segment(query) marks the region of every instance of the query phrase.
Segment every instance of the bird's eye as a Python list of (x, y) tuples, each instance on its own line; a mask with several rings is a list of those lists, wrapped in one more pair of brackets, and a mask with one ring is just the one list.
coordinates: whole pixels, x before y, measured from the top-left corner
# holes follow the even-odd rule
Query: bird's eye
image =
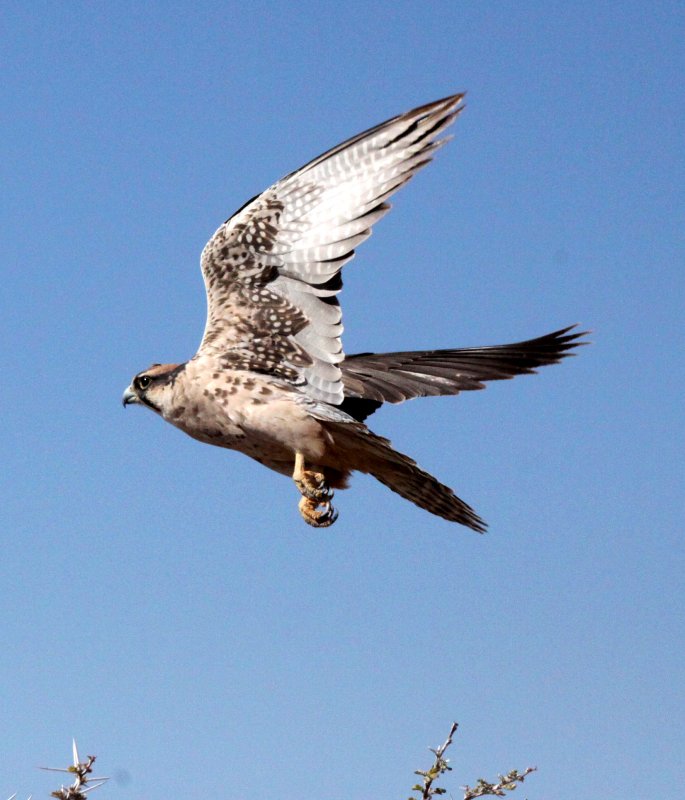
[(141, 376), (137, 379), (137, 383), (140, 389), (146, 389), (150, 385), (151, 381), (150, 376), (145, 375)]

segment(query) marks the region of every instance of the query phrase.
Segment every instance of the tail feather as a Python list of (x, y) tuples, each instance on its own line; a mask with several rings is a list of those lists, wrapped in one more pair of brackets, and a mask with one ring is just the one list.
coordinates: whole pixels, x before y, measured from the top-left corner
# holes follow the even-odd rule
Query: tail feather
[(434, 477), (420, 468), (413, 459), (393, 448), (390, 441), (373, 433), (362, 424), (348, 423), (328, 423), (328, 427), (335, 441), (336, 448), (344, 451), (346, 463), (353, 469), (369, 474), (396, 493), (423, 509), (447, 520), (461, 524), (479, 533), (485, 533), (487, 525), (468, 504), (455, 495), (452, 489), (441, 483)]

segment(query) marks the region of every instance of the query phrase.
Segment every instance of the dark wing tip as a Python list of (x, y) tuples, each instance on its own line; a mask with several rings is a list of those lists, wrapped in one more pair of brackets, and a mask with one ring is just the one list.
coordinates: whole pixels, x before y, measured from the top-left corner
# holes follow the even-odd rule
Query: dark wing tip
[(593, 344), (590, 340), (582, 338), (588, 336), (593, 332), (590, 330), (584, 330), (578, 331), (579, 322), (546, 335), (537, 340), (531, 340), (531, 343), (536, 342), (542, 344), (546, 342), (554, 349), (550, 351), (550, 355), (555, 354), (558, 360), (567, 357), (575, 355), (571, 350), (577, 347)]
[(468, 520), (462, 523), (478, 534), (484, 534), (487, 532), (488, 526), (486, 522), (474, 512), (472, 517), (469, 517)]
[(451, 107), (461, 106), (463, 108), (465, 105), (463, 101), (466, 95), (466, 91), (461, 91), (444, 97), (421, 106), (415, 107), (404, 115), (412, 115), (417, 114), (422, 115), (430, 113), (437, 109), (443, 108), (447, 109)]
[(477, 533), (482, 534), (487, 532), (488, 525), (475, 511), (470, 505), (457, 496), (450, 490), (448, 490), (449, 496), (447, 502), (440, 502), (434, 507), (428, 508), (431, 512), (448, 520), (467, 527)]

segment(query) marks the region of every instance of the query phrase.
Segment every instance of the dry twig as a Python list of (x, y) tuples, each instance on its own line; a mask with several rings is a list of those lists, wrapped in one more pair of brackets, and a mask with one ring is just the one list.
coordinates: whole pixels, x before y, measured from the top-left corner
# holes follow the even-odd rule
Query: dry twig
[[(426, 771), (416, 770), (415, 774), (423, 777), (423, 783), (414, 785), (411, 790), (420, 793), (420, 800), (430, 800), (436, 795), (441, 795), (446, 793), (445, 789), (435, 785), (436, 780), (443, 774), (453, 768), (449, 766), (449, 760), (443, 755), (453, 742), (453, 737), (458, 727), (456, 721), (452, 726), (445, 742), (436, 749), (430, 749), (435, 756), (435, 760), (432, 766)], [(530, 767), (520, 774), (517, 770), (512, 770), (506, 775), (499, 775), (498, 783), (491, 783), (479, 778), (474, 788), (464, 785), (464, 800), (468, 800), (489, 795), (494, 796), (504, 796), (507, 791), (512, 791), (532, 772), (536, 771), (537, 767)], [(412, 796), (408, 800), (418, 800)]]
[(464, 786), (464, 800), (468, 800), (489, 795), (492, 796), (504, 796), (506, 791), (512, 791), (517, 787), (518, 783), (523, 783), (526, 777), (531, 773), (537, 770), (537, 767), (529, 767), (522, 773), (512, 769), (506, 776), (498, 775), (499, 781), (495, 785), (479, 777), (475, 787)]
[[(446, 772), (452, 769), (449, 765), (448, 760), (444, 758), (444, 753), (452, 743), (454, 734), (458, 727), (458, 723), (454, 722), (444, 743), (436, 749), (430, 748), (431, 752), (435, 754), (435, 761), (428, 771), (415, 770), (415, 774), (423, 777), (423, 784), (416, 784), (412, 787), (412, 791), (421, 792), (420, 796), (421, 800), (430, 800), (435, 795), (439, 795), (444, 794), (447, 790), (433, 785), (436, 779)], [(416, 800), (413, 797), (408, 800)]]

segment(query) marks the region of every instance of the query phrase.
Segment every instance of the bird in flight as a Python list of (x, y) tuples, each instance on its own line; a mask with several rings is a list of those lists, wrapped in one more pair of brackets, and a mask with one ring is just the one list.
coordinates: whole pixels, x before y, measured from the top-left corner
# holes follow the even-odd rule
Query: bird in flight
[(334, 489), (345, 489), (353, 471), (369, 474), (418, 507), (482, 533), (487, 524), (451, 490), (367, 427), (365, 420), (384, 403), (484, 388), (484, 382), (535, 372), (539, 366), (557, 363), (581, 342), (572, 326), (520, 343), (475, 348), (345, 355), (341, 344), (342, 318), (338, 295), (342, 287), (341, 270), (390, 207), (387, 200), (429, 162), (448, 137), (442, 136), (463, 108), (463, 94), (457, 94), (403, 113), (338, 145), (282, 179), (245, 204), (216, 231), (201, 253), (201, 266), (207, 294), (207, 320), (199, 350), (187, 363), (153, 365), (135, 376), (123, 396), (123, 404), (143, 404), (198, 441), (242, 452), (274, 471), (292, 477), (301, 496), (298, 508), (305, 521), (316, 528), (332, 525), (338, 516), (331, 503)]

